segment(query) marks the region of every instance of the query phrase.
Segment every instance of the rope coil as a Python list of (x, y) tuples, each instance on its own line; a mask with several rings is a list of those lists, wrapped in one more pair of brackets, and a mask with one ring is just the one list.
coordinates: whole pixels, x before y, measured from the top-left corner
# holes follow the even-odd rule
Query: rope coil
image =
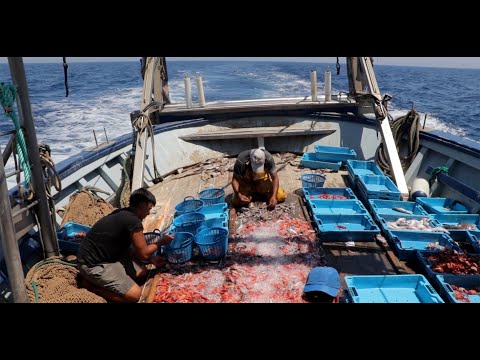
[(146, 136), (151, 138), (154, 173), (155, 178), (151, 182), (157, 183), (163, 181), (163, 177), (159, 173), (156, 163), (155, 155), (154, 134), (153, 126), (147, 113), (148, 110), (153, 107), (161, 107), (161, 104), (157, 102), (152, 102), (146, 106), (132, 122), (132, 126), (137, 130), (138, 134), (137, 146), (141, 146), (140, 139), (144, 132), (146, 131)]
[[(419, 115), (415, 110), (411, 110), (407, 114), (392, 121), (390, 125), (392, 130), (392, 134), (396, 144), (397, 152), (400, 148), (400, 144), (404, 142), (404, 137), (407, 136), (407, 154), (400, 157), (400, 159), (403, 171), (406, 171), (419, 151), (420, 145), (420, 140), (419, 136), (420, 128), (420, 119)], [(391, 176), (391, 171), (388, 159), (387, 150), (383, 140), (376, 152), (377, 163), (386, 176)]]

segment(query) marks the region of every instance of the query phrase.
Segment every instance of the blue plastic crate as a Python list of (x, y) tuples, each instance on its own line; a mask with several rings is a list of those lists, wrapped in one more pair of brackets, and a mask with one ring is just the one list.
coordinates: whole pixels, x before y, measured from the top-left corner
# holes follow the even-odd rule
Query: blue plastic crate
[(374, 199), (384, 200), (399, 201), (400, 197), (398, 194), (394, 193), (386, 192), (380, 193), (374, 194), (376, 193), (367, 193), (367, 191), (361, 186), (359, 181), (357, 187), (357, 192), (359, 199), (363, 201), (368, 208), (370, 208), (370, 205), (369, 200)]
[(162, 246), (163, 253), (168, 261), (169, 262), (175, 264), (185, 263), (191, 259), (193, 254), (193, 246), (194, 234), (187, 232), (176, 232), (174, 238), (170, 244)]
[(384, 176), (384, 174), (380, 168), (376, 165), (374, 161), (354, 160), (346, 160), (346, 167), (348, 171), (348, 176), (352, 187), (357, 187), (357, 177), (360, 175), (375, 175)]
[[(425, 273), (430, 279), (434, 279), (436, 275), (452, 274), (453, 275), (478, 275), (476, 274), (456, 274), (449, 272), (438, 272), (434, 270), (437, 264), (435, 260), (429, 260), (429, 257), (433, 255), (435, 257), (436, 253), (429, 251), (417, 251), (416, 256), (422, 269), (423, 269)], [(469, 260), (476, 263), (479, 268), (480, 266), (480, 255), (468, 254), (459, 254), (458, 256), (462, 257), (467, 256)]]
[(201, 256), (206, 259), (211, 261), (215, 261), (219, 260), (224, 257), (227, 253), (228, 249), (228, 230), (221, 228), (210, 228), (199, 231), (194, 240), (200, 251)]
[[(407, 231), (388, 231), (388, 237), (391, 241), (394, 251), (400, 260), (404, 260), (407, 261), (415, 258), (415, 252), (419, 250), (428, 250), (435, 252), (446, 250), (454, 250), (461, 251), (460, 247), (446, 234), (439, 233), (423, 232), (423, 233)], [(434, 248), (428, 249), (427, 246), (438, 242), (438, 245)]]
[(452, 227), (463, 223), (473, 225), (475, 228), (471, 231), (475, 231), (479, 230), (480, 215), (476, 214), (453, 214), (430, 214), (431, 217), (439, 222), (441, 226), (447, 227), (448, 230), (453, 232), (456, 231), (465, 231), (470, 229), (456, 229)]
[(348, 291), (350, 297), (354, 303), (445, 303), (428, 281), (423, 275), (415, 274), (417, 275), (384, 275), (362, 276), (345, 276), (344, 278)]
[(320, 215), (323, 214), (327, 215), (336, 214), (353, 215), (358, 214), (362, 214), (370, 216), (367, 210), (362, 203), (358, 200), (308, 200), (312, 213)]
[(347, 160), (352, 160), (356, 158), (357, 154), (353, 149), (345, 147), (337, 147), (317, 145), (314, 148), (317, 160), (321, 161), (336, 162), (340, 161), (344, 162)]
[(301, 159), (300, 164), (306, 168), (315, 169), (330, 169), (335, 171), (339, 170), (342, 164), (342, 162), (340, 161), (336, 162), (318, 161), (315, 153), (304, 153)]
[(374, 241), (374, 236), (380, 232), (380, 230), (371, 217), (366, 215), (314, 215), (314, 219), (318, 229), (321, 240), (331, 242), (343, 242), (352, 241), (369, 242)]
[(381, 198), (385, 196), (391, 199), (400, 199), (400, 192), (397, 187), (390, 178), (385, 176), (369, 175), (358, 175), (358, 187), (362, 189), (368, 198)]
[(420, 215), (425, 217), (429, 217), (429, 214), (420, 205), (415, 202), (401, 201), (393, 200), (371, 199), (367, 201), (369, 201), (370, 205), (374, 218), (378, 221), (380, 221), (380, 217), (384, 215), (409, 215), (401, 212), (402, 211), (392, 210), (395, 208), (402, 208), (412, 213), (411, 215)]
[(441, 214), (465, 214), (469, 213), (469, 210), (459, 202), (453, 199), (449, 198), (437, 198), (417, 197), (416, 202), (420, 204), (426, 211), (430, 213)]
[(60, 250), (66, 252), (77, 253), (79, 249), (81, 237), (78, 237), (78, 234), (82, 233), (86, 233), (92, 228), (89, 226), (73, 222), (68, 222), (57, 231), (57, 237)]
[(342, 196), (346, 197), (346, 200), (354, 199), (356, 200), (357, 198), (352, 189), (348, 188), (336, 188), (331, 187), (329, 188), (323, 187), (321, 188), (302, 188), (304, 196), (306, 200), (321, 199), (319, 196), (323, 195), (336, 196)]
[(431, 227), (434, 228), (439, 226), (439, 223), (435, 220), (428, 218), (430, 217), (419, 215), (410, 215), (406, 214), (398, 215), (390, 215), (386, 214), (386, 215), (379, 216), (379, 222), (382, 228), (386, 231), (398, 231), (413, 232), (417, 232), (422, 234), (426, 232), (431, 232), (427, 230), (423, 231), (412, 229), (414, 230), (404, 229), (396, 229), (388, 227), (387, 222), (395, 222), (400, 218), (404, 218), (408, 221), (409, 220), (415, 220), (419, 221), (424, 218), (428, 219), (428, 222)]
[(205, 229), (217, 227), (215, 228), (223, 228), (227, 230), (228, 230), (228, 222), (224, 216), (222, 215), (221, 217), (208, 219), (203, 222), (199, 228), (198, 227), (197, 233)]
[(444, 296), (446, 300), (452, 303), (480, 303), (480, 294), (463, 294), (464, 298), (468, 299), (468, 301), (463, 301), (456, 298), (452, 285), (457, 287), (461, 287), (467, 290), (473, 289), (477, 291), (480, 290), (480, 276), (478, 275), (456, 276), (458, 275), (436, 275), (436, 281), (439, 288), (440, 294)]

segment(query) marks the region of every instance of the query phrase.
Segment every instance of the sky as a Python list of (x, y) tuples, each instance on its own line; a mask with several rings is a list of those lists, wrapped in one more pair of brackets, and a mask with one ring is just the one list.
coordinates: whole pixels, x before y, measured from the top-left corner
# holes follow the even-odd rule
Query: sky
[[(480, 68), (480, 57), (374, 57), (374, 63), (380, 65), (416, 66), (439, 67), (462, 68)], [(188, 61), (209, 60), (232, 61), (288, 61), (328, 63), (336, 61), (335, 57), (215, 57), (167, 57), (167, 61), (173, 61), (177, 60)], [(140, 57), (67, 57), (67, 62), (87, 62), (110, 61), (139, 61)], [(62, 62), (62, 57), (24, 57), (24, 63), (53, 63)], [(6, 63), (8, 58), (0, 56), (0, 63)], [(341, 58), (344, 63), (345, 58)]]

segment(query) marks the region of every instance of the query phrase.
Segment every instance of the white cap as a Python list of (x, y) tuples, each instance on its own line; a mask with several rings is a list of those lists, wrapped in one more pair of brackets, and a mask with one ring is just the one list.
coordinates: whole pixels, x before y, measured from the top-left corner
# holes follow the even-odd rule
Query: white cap
[(250, 153), (250, 161), (252, 169), (255, 173), (264, 173), (265, 155), (264, 151), (260, 149), (252, 149)]

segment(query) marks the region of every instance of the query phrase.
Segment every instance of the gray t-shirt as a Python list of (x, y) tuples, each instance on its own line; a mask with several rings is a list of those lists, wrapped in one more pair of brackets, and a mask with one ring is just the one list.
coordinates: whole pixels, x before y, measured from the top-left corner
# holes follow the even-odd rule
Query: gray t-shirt
[[(245, 150), (239, 154), (235, 163), (234, 168), (234, 174), (242, 178), (245, 174), (248, 167), (251, 171), (250, 158), (250, 154), (251, 150)], [(275, 173), (277, 170), (273, 156), (267, 150), (263, 149), (265, 156), (265, 163), (264, 167), (266, 172), (271, 173)]]

